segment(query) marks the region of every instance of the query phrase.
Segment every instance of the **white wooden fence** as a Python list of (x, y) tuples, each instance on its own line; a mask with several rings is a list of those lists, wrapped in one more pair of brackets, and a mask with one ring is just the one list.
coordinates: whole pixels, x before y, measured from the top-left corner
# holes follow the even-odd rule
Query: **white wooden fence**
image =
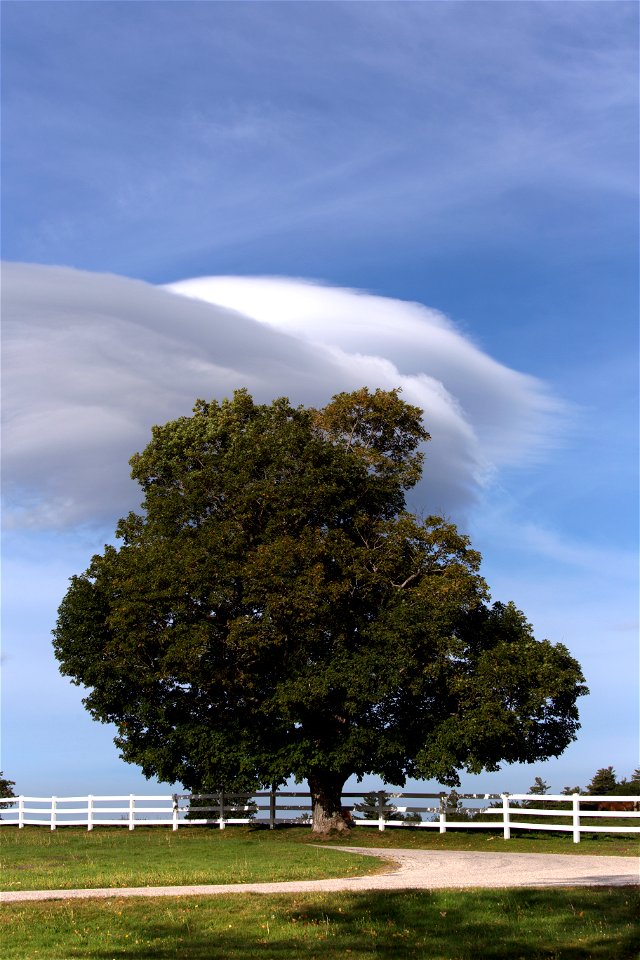
[[(365, 803), (363, 793), (343, 793), (344, 815), (358, 827), (438, 829), (441, 834), (451, 829), (501, 830), (505, 839), (510, 839), (513, 830), (556, 831), (571, 832), (575, 843), (580, 842), (581, 833), (639, 834), (640, 802), (636, 796), (615, 796), (499, 794), (455, 794), (458, 801), (468, 803), (462, 809), (451, 810), (451, 796), (444, 793), (390, 793), (375, 792), (376, 802), (367, 806), (367, 819), (354, 809), (356, 802), (362, 807)], [(138, 826), (165, 825), (177, 830), (181, 827), (214, 824), (221, 829), (234, 824), (261, 823), (273, 829), (278, 824), (311, 823), (310, 793), (283, 791), (269, 791), (241, 797), (236, 794), (193, 795), (179, 794), (156, 796), (141, 795), (62, 797), (30, 797), (0, 798), (1, 826), (48, 826), (52, 830), (66, 826), (85, 826), (89, 831), (98, 826), (124, 826), (131, 830)], [(386, 801), (391, 802), (398, 815), (416, 814), (423, 818), (418, 822), (391, 818)], [(601, 824), (602, 818), (621, 822)], [(428, 800), (437, 801), (437, 805), (424, 805)], [(548, 806), (557, 803), (563, 804), (562, 809)], [(548, 817), (562, 822), (548, 822)]]

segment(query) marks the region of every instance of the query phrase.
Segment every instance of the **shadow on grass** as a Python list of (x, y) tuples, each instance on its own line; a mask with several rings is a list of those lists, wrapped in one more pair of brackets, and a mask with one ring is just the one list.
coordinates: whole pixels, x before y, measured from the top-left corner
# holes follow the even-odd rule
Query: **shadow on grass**
[[(139, 908), (131, 917), (139, 944), (118, 942), (89, 953), (75, 946), (63, 956), (99, 960), (173, 960), (177, 957), (193, 960), (253, 960), (256, 956), (278, 960), (297, 960), (301, 957), (315, 957), (324, 960), (397, 960), (405, 957), (420, 960), (543, 960), (586, 960), (637, 960), (640, 943), (635, 927), (638, 894), (634, 889), (602, 888), (595, 890), (571, 889), (548, 891), (529, 890), (364, 893), (325, 897), (298, 896), (294, 899), (277, 897), (207, 899), (196, 908), (185, 900), (175, 901), (160, 922), (161, 910)], [(126, 905), (119, 916), (127, 923)]]

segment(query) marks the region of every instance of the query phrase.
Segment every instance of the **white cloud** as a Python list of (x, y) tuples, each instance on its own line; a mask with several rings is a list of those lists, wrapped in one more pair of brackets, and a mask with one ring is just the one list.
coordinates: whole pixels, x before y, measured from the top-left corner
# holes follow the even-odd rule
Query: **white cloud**
[[(538, 451), (548, 438), (549, 422), (545, 414), (560, 414), (561, 406), (540, 381), (499, 364), (463, 336), (446, 316), (423, 305), (305, 281), (282, 278), (204, 277), (173, 284), (167, 288), (182, 294), (238, 310), (259, 321), (319, 347), (339, 348), (350, 360), (363, 354), (388, 360), (406, 381), (406, 390), (431, 402), (441, 415), (443, 400), (459, 422), (464, 422), (475, 437), (486, 460), (494, 464), (511, 463)], [(425, 376), (432, 379), (431, 385), (419, 382)], [(426, 417), (435, 411), (427, 404)]]
[(222, 397), (245, 385), (260, 402), (285, 394), (295, 403), (324, 404), (334, 393), (363, 386), (402, 387), (404, 398), (421, 406), (432, 437), (419, 501), (424, 508), (461, 516), (492, 469), (519, 462), (544, 448), (553, 432), (560, 406), (539, 381), (500, 365), (463, 337), (446, 317), (423, 306), (298, 280), (255, 278), (203, 278), (163, 288), (120, 277), (38, 265), (6, 264), (3, 270), (4, 361), (4, 479), (7, 502), (5, 518), (13, 526), (64, 527), (78, 523), (110, 523), (138, 503), (137, 490), (128, 477), (128, 458), (147, 443), (151, 425), (190, 412), (195, 397)]

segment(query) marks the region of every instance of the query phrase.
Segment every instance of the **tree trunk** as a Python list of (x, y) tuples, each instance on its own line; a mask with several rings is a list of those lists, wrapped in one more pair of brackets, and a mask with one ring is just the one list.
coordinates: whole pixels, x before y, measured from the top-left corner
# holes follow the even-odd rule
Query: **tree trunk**
[(328, 833), (332, 831), (345, 832), (349, 829), (349, 825), (342, 812), (341, 794), (346, 778), (342, 775), (325, 771), (314, 771), (308, 778), (312, 801), (313, 820), (312, 831), (316, 833)]

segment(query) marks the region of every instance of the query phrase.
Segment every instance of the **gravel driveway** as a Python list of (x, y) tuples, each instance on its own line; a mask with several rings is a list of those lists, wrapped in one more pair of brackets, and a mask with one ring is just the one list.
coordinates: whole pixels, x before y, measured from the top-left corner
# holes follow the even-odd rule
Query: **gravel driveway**
[(516, 853), (487, 853), (347, 847), (332, 847), (338, 854), (342, 851), (377, 856), (394, 862), (394, 867), (387, 872), (369, 876), (327, 880), (186, 886), (0, 892), (0, 902), (85, 898), (181, 896), (188, 895), (212, 895), (249, 892), (254, 893), (280, 893), (416, 889), (581, 886), (618, 886), (640, 884), (640, 858)]

